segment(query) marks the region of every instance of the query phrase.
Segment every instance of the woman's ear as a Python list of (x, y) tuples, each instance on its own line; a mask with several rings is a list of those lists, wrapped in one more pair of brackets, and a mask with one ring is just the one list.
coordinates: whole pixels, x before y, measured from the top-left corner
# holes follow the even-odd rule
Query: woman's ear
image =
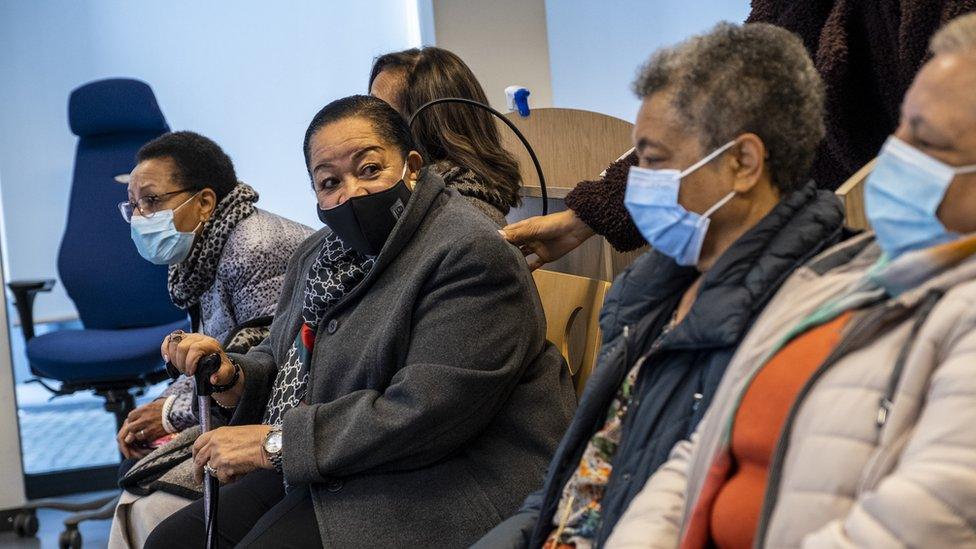
[(215, 192), (209, 188), (205, 188), (200, 191), (197, 198), (199, 206), (198, 211), (198, 222), (202, 224), (209, 220), (215, 209), (218, 201)]
[(761, 179), (765, 169), (767, 154), (764, 143), (756, 134), (747, 133), (737, 137), (737, 143), (732, 149), (731, 164), (734, 174), (733, 190), (739, 194), (748, 193)]
[(423, 166), (423, 158), (418, 151), (411, 151), (406, 158), (407, 168), (406, 183), (412, 188), (420, 176), (420, 171)]

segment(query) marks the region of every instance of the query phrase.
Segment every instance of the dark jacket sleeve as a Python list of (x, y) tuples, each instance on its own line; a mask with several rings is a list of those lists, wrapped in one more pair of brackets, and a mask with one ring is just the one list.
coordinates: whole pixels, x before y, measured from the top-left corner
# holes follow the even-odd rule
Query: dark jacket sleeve
[[(244, 390), (237, 406), (234, 410), (229, 423), (233, 425), (254, 424), (260, 423), (263, 418), (265, 409), (272, 390), (274, 381), (277, 374), (277, 368), (269, 338), (260, 344), (253, 347), (244, 355), (228, 353), (229, 358), (241, 367), (244, 377)], [(215, 405), (214, 409), (222, 411)]]
[[(423, 467), (449, 456), (481, 433), (504, 405), (528, 363), (541, 351), (544, 323), (529, 292), (529, 275), (516, 251), (501, 240), (480, 235), (465, 236), (445, 249), (444, 257), (417, 295), (407, 352), (402, 365), (384, 390), (358, 390), (330, 402), (298, 407), (285, 414), (283, 422), (284, 471), (287, 481), (293, 484), (326, 482), (329, 477), (346, 476), (366, 472), (401, 471)], [(485, 311), (491, 311), (491, 317), (507, 320), (485, 324)]]
[(576, 215), (598, 234), (604, 237), (616, 249), (621, 252), (632, 251), (647, 243), (633, 222), (623, 203), (630, 166), (637, 165), (637, 153), (631, 153), (626, 157), (611, 164), (602, 178), (595, 181), (582, 181), (566, 196), (565, 203)]
[(528, 496), (518, 511), (506, 520), (497, 525), (476, 543), (472, 547), (472, 549), (522, 549), (528, 547), (534, 529), (539, 519), (544, 496), (543, 488)]

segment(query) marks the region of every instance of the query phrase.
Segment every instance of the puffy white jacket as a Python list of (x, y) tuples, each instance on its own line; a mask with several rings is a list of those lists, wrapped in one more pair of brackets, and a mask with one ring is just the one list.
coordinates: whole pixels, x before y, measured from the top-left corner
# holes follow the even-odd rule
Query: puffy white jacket
[[(917, 307), (933, 290), (946, 292), (923, 319), (914, 314), (887, 327), (860, 348), (844, 355), (811, 379), (796, 401), (770, 466), (769, 482), (756, 539), (757, 547), (976, 547), (976, 256), (889, 302), (892, 307)], [(765, 310), (731, 362), (711, 408), (691, 440), (677, 444), (669, 461), (650, 479), (619, 522), (607, 546), (613, 548), (676, 547), (739, 402), (738, 398), (769, 351), (803, 318), (860, 279), (881, 253), (869, 234), (837, 246), (795, 273)], [(903, 349), (908, 349), (901, 372), (893, 371)], [(881, 402), (886, 394), (892, 397), (885, 414)], [(854, 334), (854, 321), (845, 333)]]

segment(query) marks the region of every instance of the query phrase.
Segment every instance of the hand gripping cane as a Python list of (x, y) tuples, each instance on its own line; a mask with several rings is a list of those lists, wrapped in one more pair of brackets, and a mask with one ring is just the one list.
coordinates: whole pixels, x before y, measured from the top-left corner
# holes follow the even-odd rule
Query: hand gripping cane
[[(220, 354), (211, 354), (203, 357), (198, 362), (194, 377), (202, 434), (210, 431), (212, 427), (211, 418), (211, 398), (213, 387), (210, 381), (211, 376), (217, 372), (221, 363)], [(219, 480), (210, 474), (205, 466), (204, 473), (203, 489), (204, 495), (204, 514), (206, 529), (207, 549), (218, 549), (217, 526), (217, 516), (219, 489)]]

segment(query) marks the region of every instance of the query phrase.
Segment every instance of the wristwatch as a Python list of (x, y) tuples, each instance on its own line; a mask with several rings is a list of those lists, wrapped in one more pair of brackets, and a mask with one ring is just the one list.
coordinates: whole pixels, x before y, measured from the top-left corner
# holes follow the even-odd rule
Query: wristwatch
[(262, 447), (268, 456), (269, 461), (278, 472), (282, 472), (282, 433), (281, 426), (274, 426), (266, 437)]

